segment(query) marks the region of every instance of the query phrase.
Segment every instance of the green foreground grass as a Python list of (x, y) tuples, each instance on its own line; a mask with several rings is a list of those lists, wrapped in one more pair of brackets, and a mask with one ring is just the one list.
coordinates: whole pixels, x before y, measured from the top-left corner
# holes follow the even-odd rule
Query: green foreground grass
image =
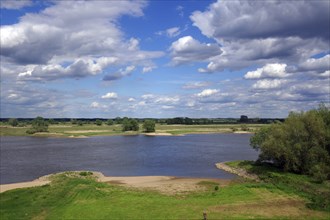
[[(330, 213), (328, 205), (324, 207), (319, 203), (315, 202), (315, 197), (322, 201), (329, 193), (329, 181), (321, 184), (314, 182), (305, 176), (283, 173), (268, 167), (257, 167), (247, 162), (237, 162), (230, 165), (244, 167), (252, 171), (256, 169), (260, 176), (264, 176), (264, 181), (258, 183), (241, 180), (234, 181), (228, 186), (215, 190), (216, 183), (206, 182), (200, 183), (206, 185), (208, 190), (187, 194), (169, 195), (161, 194), (155, 191), (139, 190), (111, 184), (98, 182), (87, 175), (73, 177), (63, 174), (55, 176), (51, 184), (40, 187), (12, 190), (0, 194), (0, 214), (1, 220), (10, 219), (202, 219), (204, 210), (207, 214), (209, 219), (248, 219), (252, 218), (263, 219), (328, 219)], [(282, 181), (274, 181), (274, 176)], [(298, 187), (303, 184), (303, 188)]]
[[(92, 124), (85, 124), (81, 126), (69, 124), (55, 125), (50, 125), (48, 129), (50, 132), (43, 133), (39, 133), (32, 135), (33, 136), (47, 136), (70, 137), (95, 136), (127, 135), (136, 135), (142, 133), (142, 125), (140, 125), (140, 132), (123, 132), (121, 125), (110, 125), (112, 126), (105, 125), (99, 126)], [(229, 133), (233, 132), (233, 129), (238, 131), (242, 131), (242, 125), (240, 124), (209, 125), (166, 125), (156, 124), (156, 132), (161, 133), (168, 133), (174, 135), (192, 134), (199, 133), (197, 134), (214, 133)], [(29, 126), (23, 127), (0, 126), (0, 136), (31, 136), (25, 132), (30, 128)], [(250, 133), (258, 130), (260, 127), (268, 125), (258, 124), (248, 124), (246, 126)]]

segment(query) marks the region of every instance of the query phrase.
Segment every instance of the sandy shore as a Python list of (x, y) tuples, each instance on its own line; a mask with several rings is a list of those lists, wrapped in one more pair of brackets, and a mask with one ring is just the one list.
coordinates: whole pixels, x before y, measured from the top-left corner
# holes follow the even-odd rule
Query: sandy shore
[[(204, 178), (186, 178), (167, 176), (140, 176), (118, 177), (108, 177), (99, 172), (92, 172), (99, 182), (105, 182), (111, 184), (115, 184), (141, 189), (145, 189), (158, 191), (162, 193), (171, 195), (184, 193), (202, 190), (206, 187), (198, 183), (203, 181), (212, 182), (219, 185), (221, 187), (225, 186), (229, 184), (231, 180), (222, 179)], [(52, 183), (48, 178), (53, 175), (47, 175), (36, 180), (29, 182), (23, 182), (19, 183), (7, 184), (0, 185), (0, 193), (10, 190), (14, 189), (32, 187), (40, 186)], [(79, 176), (79, 171), (74, 172), (68, 172), (76, 174), (74, 176)]]
[(164, 133), (158, 132), (154, 132), (150, 133), (144, 133), (144, 135), (149, 136), (174, 136), (170, 133), (168, 133), (162, 132)]
[(46, 180), (33, 180), (35, 181), (27, 182), (16, 183), (10, 184), (6, 184), (0, 185), (0, 193), (10, 190), (14, 189), (23, 188), (34, 187), (38, 186), (42, 186), (50, 183), (52, 181)]
[(225, 164), (227, 162), (220, 162), (222, 163), (217, 163), (215, 164), (217, 168), (225, 171), (239, 176), (247, 179), (251, 179), (254, 180), (259, 181), (259, 179), (257, 175), (249, 173), (246, 170), (238, 168), (234, 168), (229, 166)]

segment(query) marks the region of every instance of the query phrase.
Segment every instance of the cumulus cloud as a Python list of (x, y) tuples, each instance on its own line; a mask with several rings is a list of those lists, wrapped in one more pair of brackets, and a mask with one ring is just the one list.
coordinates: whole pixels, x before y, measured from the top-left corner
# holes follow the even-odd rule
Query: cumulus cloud
[[(67, 67), (67, 64), (74, 65), (69, 68), (80, 67), (84, 65), (88, 68), (92, 65), (98, 65), (98, 70), (92, 70), (93, 73), (100, 73), (110, 65), (139, 65), (144, 66), (151, 63), (151, 59), (162, 56), (165, 53), (158, 51), (142, 51), (139, 47), (139, 40), (135, 38), (131, 38), (126, 40), (118, 25), (117, 21), (122, 15), (137, 16), (143, 16), (142, 10), (146, 6), (146, 2), (142, 1), (117, 1), (113, 2), (103, 1), (84, 1), (78, 2), (72, 8), (72, 2), (64, 1), (55, 1), (54, 4), (37, 13), (31, 13), (23, 15), (17, 24), (1, 26), (1, 57), (3, 62), (19, 65), (38, 65), (37, 71), (31, 71), (31, 75), (40, 74), (34, 78), (54, 79), (69, 75), (76, 76), (85, 76), (86, 74), (71, 73)], [(44, 70), (54, 67), (55, 65), (60, 77), (56, 77), (57, 73), (53, 72), (51, 76), (46, 76), (50, 73)], [(107, 59), (114, 59), (118, 62), (108, 62)], [(86, 66), (86, 60), (92, 60), (93, 64), (88, 63)], [(47, 75), (42, 78), (41, 75)], [(105, 60), (102, 64), (102, 59)]]
[(103, 77), (103, 81), (111, 81), (120, 79), (126, 76), (131, 74), (136, 68), (136, 67), (132, 65), (133, 66), (127, 66), (127, 67), (123, 69), (124, 68), (119, 69), (116, 73), (110, 74), (107, 75)]
[(38, 65), (26, 65), (26, 71), (18, 73), (18, 80), (54, 80), (62, 78), (81, 78), (93, 75), (99, 74), (103, 69), (105, 67), (111, 64), (115, 64), (117, 62), (117, 58), (111, 57), (103, 57), (95, 60), (89, 59), (77, 59), (71, 64), (64, 68), (61, 64)]
[(330, 54), (328, 54), (320, 58), (312, 58), (308, 59), (304, 62), (300, 63), (297, 69), (299, 71), (315, 71), (319, 73), (322, 73), (326, 71), (330, 70)]
[(286, 81), (287, 80), (275, 79), (271, 80), (267, 79), (262, 79), (264, 80), (258, 80), (255, 84), (254, 83), (252, 87), (255, 89), (273, 89), (281, 87)]
[(236, 70), (248, 67), (252, 65), (264, 65), (267, 63), (285, 63), (289, 65), (295, 64), (305, 60), (315, 54), (330, 50), (329, 45), (327, 40), (330, 36), (330, 30), (328, 26), (330, 13), (328, 9), (330, 5), (329, 1), (224, 1), (219, 0), (209, 6), (209, 8), (203, 12), (199, 11), (194, 12), (190, 17), (194, 25), (199, 28), (204, 35), (217, 41), (221, 46), (222, 54), (209, 59), (209, 63), (206, 68), (200, 68), (199, 72), (216, 72), (228, 69)]
[(228, 39), (263, 39), (271, 37), (290, 37), (295, 36), (303, 39), (306, 38), (321, 37), (328, 40), (330, 36), (330, 30), (328, 26), (329, 21), (330, 7), (329, 1), (247, 1), (243, 0), (239, 1), (221, 1), (219, 0), (215, 3), (211, 4), (209, 8), (204, 12), (196, 11), (190, 17), (196, 27), (200, 29), (204, 35), (217, 39), (219, 42)]
[(111, 92), (110, 93), (106, 93), (108, 94), (102, 96), (101, 98), (104, 99), (117, 99), (118, 97), (117, 93)]
[(286, 64), (274, 63), (272, 64), (267, 64), (261, 68), (258, 68), (258, 69), (254, 71), (250, 71), (245, 74), (244, 78), (247, 79), (252, 79), (271, 78), (282, 78), (287, 76), (288, 75), (286, 72)]
[(221, 54), (221, 51), (218, 45), (209, 43), (207, 44), (201, 43), (197, 40), (190, 36), (185, 36), (172, 43), (171, 47), (170, 48), (172, 59), (172, 64), (177, 65), (194, 61), (203, 61), (211, 57)]
[(216, 89), (206, 89), (201, 92), (197, 94), (197, 97), (208, 97), (218, 93), (220, 91)]

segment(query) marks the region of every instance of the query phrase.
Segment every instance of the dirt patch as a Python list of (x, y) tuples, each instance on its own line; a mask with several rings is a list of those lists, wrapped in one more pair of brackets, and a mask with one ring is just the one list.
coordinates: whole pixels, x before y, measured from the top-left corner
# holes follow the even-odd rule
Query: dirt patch
[(220, 162), (222, 163), (217, 163), (215, 164), (217, 168), (225, 171), (239, 176), (247, 179), (251, 179), (256, 181), (260, 181), (260, 180), (257, 175), (249, 173), (245, 170), (240, 168), (234, 168), (229, 166), (224, 163), (226, 162)]

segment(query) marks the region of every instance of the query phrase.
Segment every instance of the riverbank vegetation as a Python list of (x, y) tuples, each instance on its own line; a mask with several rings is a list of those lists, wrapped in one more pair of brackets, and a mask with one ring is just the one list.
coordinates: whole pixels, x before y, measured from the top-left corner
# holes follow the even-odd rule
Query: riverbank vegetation
[(329, 182), (317, 183), (307, 176), (287, 173), (272, 167), (259, 166), (247, 161), (228, 163), (232, 166), (239, 166), (251, 172), (257, 173), (262, 181), (258, 182), (241, 179), (233, 180), (229, 185), (220, 187), (216, 182), (199, 182), (204, 186), (204, 190), (170, 195), (153, 190), (129, 188), (119, 184), (98, 182), (89, 175), (67, 175), (63, 174), (55, 176), (50, 184), (40, 187), (13, 190), (2, 193), (0, 203), (0, 215), (2, 220), (9, 219), (202, 219), (204, 211), (209, 219), (249, 219), (253, 218), (264, 219), (327, 219), (329, 215), (329, 208), (328, 203), (324, 201), (329, 193)]
[(292, 112), (283, 123), (276, 123), (261, 129), (251, 138), (251, 146), (255, 149), (260, 151), (258, 162), (268, 161), (280, 169), (300, 174), (306, 174), (311, 176), (317, 181), (321, 182), (327, 179), (330, 180), (330, 110), (323, 105), (321, 105), (318, 109), (297, 113)]

